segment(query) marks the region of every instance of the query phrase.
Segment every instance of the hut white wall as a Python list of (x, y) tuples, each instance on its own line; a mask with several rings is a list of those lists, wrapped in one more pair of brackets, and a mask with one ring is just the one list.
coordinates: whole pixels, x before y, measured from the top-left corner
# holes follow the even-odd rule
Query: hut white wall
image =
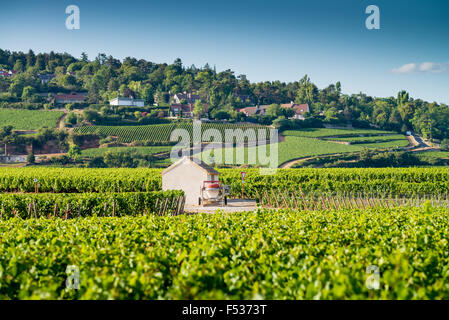
[(202, 186), (203, 181), (207, 180), (208, 176), (207, 172), (203, 170), (191, 162), (189, 161), (184, 161), (174, 168), (170, 170), (162, 175), (162, 190), (183, 190), (186, 196), (186, 204), (198, 204), (198, 199), (200, 196), (200, 189)]

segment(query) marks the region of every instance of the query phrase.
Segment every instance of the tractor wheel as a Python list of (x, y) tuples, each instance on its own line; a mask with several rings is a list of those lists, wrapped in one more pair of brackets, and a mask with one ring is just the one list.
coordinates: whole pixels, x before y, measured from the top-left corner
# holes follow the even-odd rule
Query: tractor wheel
[(226, 196), (224, 198), (224, 203), (226, 207), (228, 200)]
[(198, 205), (201, 205), (201, 197), (199, 197), (198, 200)]

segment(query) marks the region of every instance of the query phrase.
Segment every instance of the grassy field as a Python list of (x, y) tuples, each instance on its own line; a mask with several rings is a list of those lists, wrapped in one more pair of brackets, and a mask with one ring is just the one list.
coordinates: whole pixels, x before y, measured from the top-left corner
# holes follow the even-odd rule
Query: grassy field
[(114, 153), (125, 152), (136, 152), (142, 155), (148, 155), (160, 153), (165, 152), (169, 152), (172, 147), (168, 146), (153, 146), (149, 147), (119, 147), (97, 148), (93, 148), (82, 150), (81, 156), (90, 158), (98, 156), (104, 156), (108, 152)]
[(392, 134), (390, 135), (366, 136), (364, 137), (339, 137), (329, 138), (325, 137), (324, 140), (341, 141), (355, 143), (375, 143), (380, 142), (380, 143), (392, 141), (398, 141), (401, 145), (405, 143), (405, 147), (408, 143), (408, 141), (404, 135), (398, 134)]
[(15, 130), (34, 130), (43, 127), (53, 128), (56, 127), (58, 121), (64, 113), (60, 111), (49, 111), (29, 110), (7, 109), (0, 109), (0, 126), (12, 125)]
[(449, 159), (449, 151), (428, 151), (430, 152), (424, 152), (416, 153), (414, 154), (421, 158), (432, 159)]
[(296, 136), (314, 138), (327, 137), (331, 136), (335, 136), (368, 135), (395, 134), (395, 132), (379, 130), (365, 129), (341, 129), (319, 128), (307, 128), (309, 129), (293, 130), (288, 130), (284, 132), (284, 135), (289, 136)]

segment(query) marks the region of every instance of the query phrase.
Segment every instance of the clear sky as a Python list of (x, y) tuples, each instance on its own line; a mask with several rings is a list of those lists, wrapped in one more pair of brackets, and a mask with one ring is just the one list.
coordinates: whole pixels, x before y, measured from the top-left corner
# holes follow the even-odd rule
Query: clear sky
[[(246, 74), (250, 81), (280, 80), (285, 82), (298, 80), (306, 73), (320, 88), (341, 80), (343, 92), (348, 93), (364, 92), (374, 96), (394, 96), (402, 89), (409, 91), (412, 97), (449, 104), (449, 1), (445, 0), (305, 0), (237, 0), (140, 1), (68, 0), (41, 1), (31, 0), (0, 0), (1, 15), (0, 24), (0, 45), (2, 49), (27, 51), (31, 48), (36, 52), (67, 52), (77, 57), (85, 50), (91, 60), (100, 52), (122, 59), (129, 56), (160, 63), (171, 63), (179, 56), (185, 65), (216, 65), (217, 71), (232, 69), (237, 74)], [(80, 30), (67, 30), (65, 26), (66, 17), (65, 8), (72, 3), (80, 8)], [(365, 28), (366, 7), (373, 4), (380, 8), (380, 30), (369, 30)]]

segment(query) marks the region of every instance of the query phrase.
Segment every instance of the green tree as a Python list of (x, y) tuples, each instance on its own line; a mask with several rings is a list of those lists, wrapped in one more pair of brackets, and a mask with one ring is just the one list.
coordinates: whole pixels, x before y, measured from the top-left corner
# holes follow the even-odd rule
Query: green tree
[(27, 86), (23, 88), (22, 96), (22, 100), (27, 101), (31, 100), (32, 97), (35, 92), (35, 91), (34, 87), (30, 86)]
[(279, 104), (271, 104), (266, 110), (266, 115), (267, 115), (275, 117), (281, 116), (283, 113), (283, 112)]
[(31, 152), (31, 153), (27, 155), (27, 162), (31, 164), (34, 164), (35, 162), (35, 156), (33, 152)]
[(194, 107), (193, 112), (194, 115), (199, 118), (203, 113), (204, 111), (204, 107), (203, 103), (199, 100), (198, 99), (195, 103)]
[(75, 144), (74, 144), (72, 145), (71, 145), (68, 152), (68, 156), (73, 159), (74, 159), (78, 158), (81, 154), (81, 150), (79, 146)]

